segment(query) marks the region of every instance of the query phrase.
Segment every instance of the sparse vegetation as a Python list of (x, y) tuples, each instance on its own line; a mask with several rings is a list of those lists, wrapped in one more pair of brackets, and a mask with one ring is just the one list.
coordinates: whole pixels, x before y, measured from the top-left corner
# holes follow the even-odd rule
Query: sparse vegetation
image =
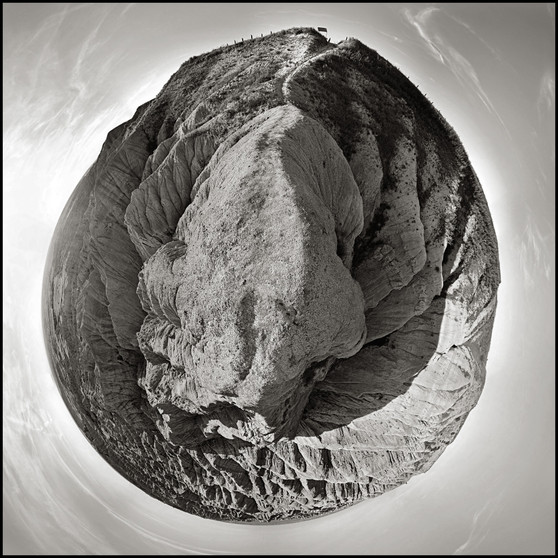
[[(188, 59), (170, 79), (159, 95), (150, 105), (141, 121), (153, 123), (152, 114), (167, 109), (167, 103), (172, 116), (176, 118), (190, 112), (200, 103), (204, 103), (213, 115), (225, 114), (226, 119), (222, 119), (213, 131), (218, 142), (256, 114), (283, 103), (280, 87), (274, 85), (282, 79), (277, 72), (287, 67), (295, 67), (300, 44), (300, 35), (307, 35), (306, 43), (310, 53), (317, 51), (327, 43), (324, 37), (312, 28), (297, 28), (239, 42)], [(146, 131), (151, 135), (156, 136), (157, 131), (151, 125)]]
[(370, 255), (378, 245), (377, 236), (378, 232), (382, 230), (388, 220), (388, 211), (392, 207), (387, 203), (382, 201), (374, 214), (374, 217), (367, 230), (362, 233), (355, 241), (353, 265), (355, 268)]

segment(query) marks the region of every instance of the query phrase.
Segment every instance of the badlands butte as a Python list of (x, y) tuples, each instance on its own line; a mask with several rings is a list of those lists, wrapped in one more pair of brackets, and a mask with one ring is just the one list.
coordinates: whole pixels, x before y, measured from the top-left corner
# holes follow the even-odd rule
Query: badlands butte
[(51, 365), (62, 397), (82, 431), (101, 455), (128, 480), (164, 503), (200, 516), (229, 521), (258, 522), (314, 517), (381, 494), (428, 470), (459, 431), (482, 390), (500, 279), (496, 237), (482, 190), (457, 135), (412, 83), (376, 52), (353, 38), (333, 45), (311, 28), (295, 28), (215, 50), (184, 62), (155, 99), (139, 107), (132, 119), (109, 132), (98, 158), (79, 183), (65, 207), (52, 240), (45, 274), (43, 304), (44, 332)]

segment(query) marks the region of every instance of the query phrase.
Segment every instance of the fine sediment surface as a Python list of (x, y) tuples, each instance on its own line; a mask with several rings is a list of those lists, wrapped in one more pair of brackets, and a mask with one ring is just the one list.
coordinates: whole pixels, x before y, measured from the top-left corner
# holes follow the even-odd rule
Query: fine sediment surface
[(273, 521), (317, 516), (382, 493), (427, 470), (457, 434), (482, 389), (500, 278), (496, 238), (482, 189), (455, 132), (407, 78), (374, 51), (353, 39), (333, 45), (312, 29), (293, 29), (216, 50), (185, 62), (154, 100), (140, 107), (132, 119), (109, 133), (99, 156), (71, 196), (55, 231), (45, 272), (43, 310), (45, 340), (58, 387), (76, 422), (100, 454), (129, 480), (159, 500), (191, 513), (229, 521)]

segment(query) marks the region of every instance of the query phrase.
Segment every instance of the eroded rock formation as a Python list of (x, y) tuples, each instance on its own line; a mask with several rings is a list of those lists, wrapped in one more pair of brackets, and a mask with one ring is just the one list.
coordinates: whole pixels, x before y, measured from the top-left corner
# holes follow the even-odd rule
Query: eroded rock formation
[(139, 108), (132, 119), (110, 132), (98, 159), (78, 185), (61, 216), (51, 247), (44, 283), (44, 327), (49, 356), (62, 396), (82, 430), (103, 457), (132, 482), (169, 505), (207, 517), (241, 522), (310, 517), (341, 508), (404, 483), (414, 474), (426, 471), (456, 435), (482, 391), (499, 279), (496, 239), (483, 193), (457, 136), (434, 108), (396, 68), (355, 39), (333, 45), (312, 29), (294, 29), (217, 50), (184, 63), (154, 100)]

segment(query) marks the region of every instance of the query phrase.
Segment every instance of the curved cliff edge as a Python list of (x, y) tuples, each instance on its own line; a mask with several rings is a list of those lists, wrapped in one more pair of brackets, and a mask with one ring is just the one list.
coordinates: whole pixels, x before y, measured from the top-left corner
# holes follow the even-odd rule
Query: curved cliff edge
[(353, 38), (333, 45), (311, 28), (297, 28), (225, 47), (186, 61), (154, 100), (138, 108), (133, 118), (109, 133), (97, 160), (77, 186), (61, 216), (51, 244), (44, 280), (43, 315), (45, 341), (58, 387), (77, 424), (100, 454), (129, 481), (167, 504), (204, 517), (233, 521), (269, 521), (318, 516), (382, 493), (427, 470), (457, 435), (482, 390), (500, 279), (496, 237), (482, 190), (457, 135), (412, 83), (378, 54)]

